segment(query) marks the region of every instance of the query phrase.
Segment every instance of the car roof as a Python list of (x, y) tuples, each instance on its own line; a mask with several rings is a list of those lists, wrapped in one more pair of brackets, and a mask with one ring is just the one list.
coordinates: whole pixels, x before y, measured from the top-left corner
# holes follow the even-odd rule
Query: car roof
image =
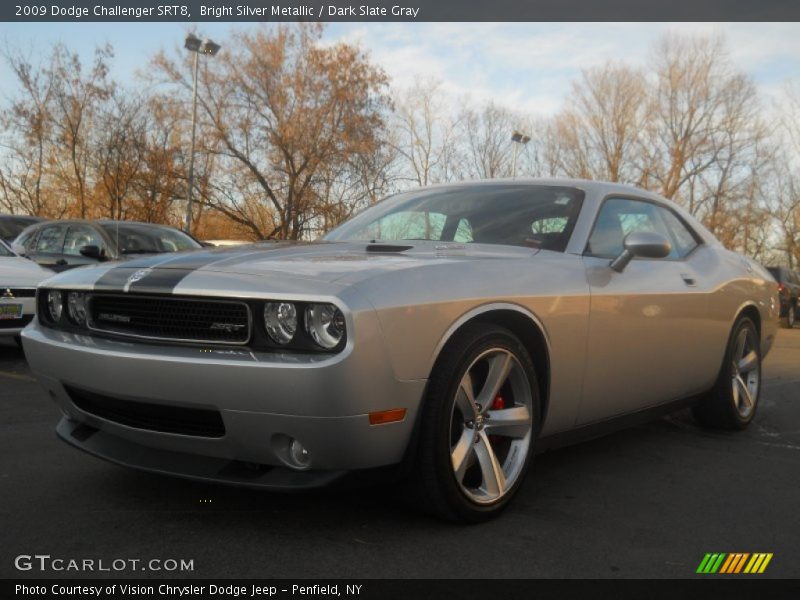
[(47, 219), (43, 217), (28, 215), (6, 214), (0, 214), (0, 219), (14, 220), (19, 221), (26, 221), (32, 223), (46, 221)]
[(432, 189), (445, 189), (449, 188), (456, 189), (466, 187), (500, 187), (512, 185), (525, 186), (547, 186), (576, 188), (584, 191), (602, 194), (615, 193), (629, 195), (633, 194), (651, 199), (670, 202), (665, 198), (657, 194), (629, 184), (574, 178), (533, 178), (522, 177), (518, 178), (508, 178), (469, 180), (431, 185), (408, 190), (410, 192)]
[(135, 221), (126, 221), (106, 219), (62, 219), (60, 220), (48, 221), (48, 224), (68, 225), (75, 224), (107, 226), (119, 225), (120, 226), (129, 226), (145, 228), (155, 228), (176, 230), (176, 228), (168, 225), (157, 223), (151, 223)]

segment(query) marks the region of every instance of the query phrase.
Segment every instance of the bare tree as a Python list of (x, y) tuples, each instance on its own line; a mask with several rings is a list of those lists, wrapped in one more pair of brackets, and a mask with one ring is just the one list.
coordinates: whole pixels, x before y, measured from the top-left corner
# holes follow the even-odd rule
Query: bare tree
[(551, 122), (545, 159), (552, 173), (581, 178), (637, 183), (640, 177), (638, 165), (641, 156), (643, 124), (647, 122), (647, 85), (642, 72), (624, 65), (609, 63), (603, 66), (585, 70), (578, 81), (573, 83), (564, 108)]
[[(384, 112), (389, 103), (385, 93), (386, 75), (371, 64), (360, 50), (346, 44), (320, 45), (321, 26), (297, 25), (245, 34), (225, 43), (226, 50), (215, 58), (213, 68), (203, 69), (200, 82), (199, 105), (202, 117), (201, 145), (203, 150), (219, 157), (218, 168), (226, 173), (203, 195), (203, 190), (198, 190), (201, 199), (251, 230), (260, 237), (299, 239), (316, 215), (316, 207), (322, 187), (318, 177), (350, 163), (355, 155), (372, 153), (377, 149), (384, 130)], [(162, 53), (153, 61), (157, 70), (186, 94), (191, 90), (191, 76), (187, 64), (174, 61)]]
[(110, 98), (115, 85), (108, 78), (109, 66), (108, 61), (114, 56), (111, 47), (107, 46), (96, 49), (94, 59), (86, 73), (78, 54), (72, 53), (61, 43), (53, 48), (51, 65), (44, 75), (52, 81), (52, 105), (50, 116), (54, 144), (53, 169), (60, 191), (73, 202), (77, 203), (76, 216), (83, 218), (89, 217), (90, 189), (91, 136), (97, 124), (102, 103)]
[(120, 220), (132, 216), (132, 210), (137, 199), (137, 183), (145, 166), (147, 121), (143, 109), (143, 102), (141, 98), (125, 96), (118, 94), (113, 97), (107, 110), (97, 117), (98, 128), (96, 140), (92, 147), (92, 165), (96, 173), (97, 185), (99, 189), (95, 210), (107, 217)]
[(473, 178), (485, 179), (511, 176), (513, 146), (510, 138), (517, 126), (518, 119), (506, 108), (490, 102), (479, 109), (466, 109), (462, 111), (460, 121), (466, 155), (465, 166), (468, 175)]
[(47, 75), (50, 69), (33, 66), (25, 56), (7, 49), (3, 56), (16, 79), (20, 90), (20, 94), (12, 99), (9, 109), (0, 113), (0, 125), (3, 131), (2, 146), (4, 150), (4, 159), (0, 165), (0, 190), (5, 211), (13, 212), (20, 211), (35, 215), (43, 215), (51, 213), (49, 202), (49, 185), (46, 181), (49, 154), (51, 150), (52, 122), (50, 113), (53, 99), (53, 79)]
[(392, 141), (400, 166), (400, 177), (417, 185), (422, 186), (450, 181), (457, 176), (456, 139), (457, 120), (446, 105), (441, 90), (441, 83), (435, 80), (423, 80), (398, 95), (393, 123), (394, 128)]

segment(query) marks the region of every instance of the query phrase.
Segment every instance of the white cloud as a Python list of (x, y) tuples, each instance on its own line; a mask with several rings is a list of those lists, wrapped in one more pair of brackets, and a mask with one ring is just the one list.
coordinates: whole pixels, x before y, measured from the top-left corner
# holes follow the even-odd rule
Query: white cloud
[(466, 95), (477, 101), (493, 100), (526, 113), (550, 115), (559, 108), (572, 82), (583, 69), (614, 60), (640, 66), (646, 63), (652, 43), (666, 31), (676, 31), (702, 34), (721, 33), (726, 37), (733, 61), (752, 76), (768, 99), (787, 79), (800, 78), (800, 27), (794, 23), (566, 23), (543, 24), (523, 23), (441, 23), (419, 24), (397, 23), (393, 24), (356, 24), (331, 26), (328, 35), (333, 39), (357, 43), (371, 54), (372, 59), (384, 68), (398, 87), (407, 87), (423, 77), (441, 80), (443, 90), (452, 95), (451, 103)]

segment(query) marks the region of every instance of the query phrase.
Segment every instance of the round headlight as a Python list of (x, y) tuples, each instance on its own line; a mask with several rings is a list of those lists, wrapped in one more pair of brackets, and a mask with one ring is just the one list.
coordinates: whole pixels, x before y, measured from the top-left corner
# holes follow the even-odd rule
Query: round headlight
[(51, 290), (47, 292), (47, 305), (49, 317), (54, 323), (60, 321), (63, 309), (63, 305), (62, 292), (57, 290)]
[(269, 336), (274, 342), (283, 345), (288, 344), (294, 337), (297, 327), (297, 312), (294, 304), (285, 302), (270, 302), (265, 305), (264, 312), (264, 320), (266, 329)]
[(326, 349), (333, 349), (340, 343), (344, 336), (345, 330), (345, 326), (344, 317), (340, 310), (333, 305), (329, 304), (312, 304), (307, 307), (305, 314), (305, 326), (308, 333), (317, 344)]
[(67, 297), (68, 316), (76, 325), (86, 325), (86, 296), (84, 293), (76, 292), (68, 292)]

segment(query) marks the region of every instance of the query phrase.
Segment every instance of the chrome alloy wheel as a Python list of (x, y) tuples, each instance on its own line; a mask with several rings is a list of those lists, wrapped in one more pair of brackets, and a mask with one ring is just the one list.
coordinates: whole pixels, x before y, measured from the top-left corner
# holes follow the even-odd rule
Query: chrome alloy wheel
[(512, 352), (502, 348), (492, 348), (479, 355), (468, 367), (458, 387), (452, 409), (450, 432), (450, 448), (452, 467), (457, 483), (469, 499), (479, 504), (490, 504), (501, 498), (512, 488), (523, 471), (530, 449), (533, 425), (531, 386), (523, 368)]
[(753, 410), (758, 398), (760, 378), (760, 364), (757, 351), (757, 340), (751, 329), (744, 328), (738, 334), (734, 348), (731, 374), (732, 378), (732, 394), (735, 408), (742, 418), (747, 418)]

